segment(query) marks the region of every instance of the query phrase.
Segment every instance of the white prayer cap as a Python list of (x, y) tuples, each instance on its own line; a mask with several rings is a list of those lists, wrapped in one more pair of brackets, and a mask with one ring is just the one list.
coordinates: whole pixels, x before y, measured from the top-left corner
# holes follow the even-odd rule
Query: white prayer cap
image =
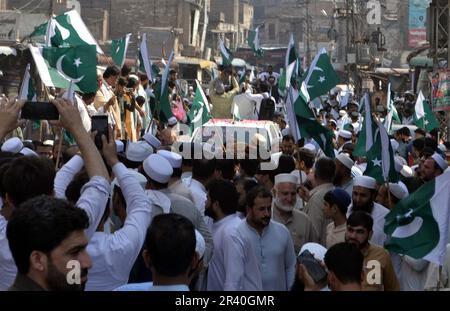
[(134, 74), (130, 74), (129, 77), (129, 79), (135, 79), (136, 81), (140, 81), (139, 80), (138, 76)]
[(351, 139), (352, 137), (352, 133), (350, 131), (344, 130), (340, 130), (338, 134), (341, 137), (347, 139)]
[(116, 152), (119, 153), (123, 152), (124, 150), (124, 143), (120, 140), (115, 140), (116, 148)]
[(354, 165), (354, 161), (345, 153), (341, 153), (336, 157), (336, 161), (337, 160), (341, 163), (346, 167), (351, 170)]
[(143, 139), (155, 149), (158, 149), (161, 145), (161, 144), (160, 140), (153, 135), (149, 132), (148, 131), (145, 135), (144, 133)]
[(169, 151), (165, 150), (160, 150), (156, 153), (159, 155), (163, 157), (171, 164), (172, 168), (181, 168), (182, 164), (182, 156), (174, 152)]
[(362, 176), (363, 174), (363, 173), (360, 168), (356, 167), (358, 166), (353, 166), (351, 169), (351, 174), (353, 178), (358, 176)]
[(297, 185), (298, 183), (298, 178), (296, 175), (292, 174), (282, 173), (284, 174), (279, 174), (275, 176), (275, 185), (279, 184), (280, 183), (292, 183)]
[(168, 124), (169, 126), (173, 126), (177, 124), (178, 121), (177, 120), (175, 117), (172, 117), (168, 119)]
[(313, 152), (315, 156), (317, 149), (316, 151), (316, 147), (313, 144), (309, 143), (308, 143), (304, 145), (304, 149), (305, 148)]
[(308, 250), (315, 258), (315, 259), (323, 262), (324, 260), (325, 255), (327, 251), (327, 249), (323, 246), (317, 243), (307, 243), (302, 246), (300, 251), (298, 255), (302, 254), (305, 250)]
[(41, 143), (45, 146), (54, 146), (54, 141), (52, 140), (46, 140)]
[(394, 153), (398, 150), (399, 146), (399, 143), (394, 139), (392, 139), (390, 140), (392, 148), (394, 152)]
[(442, 170), (443, 171), (445, 171), (448, 167), (448, 163), (440, 154), (436, 153), (435, 152), (432, 156), (432, 158), (438, 165)]
[[(142, 174), (138, 172), (133, 169), (128, 169), (128, 173), (129, 173), (135, 177), (138, 181), (141, 187), (144, 189), (146, 188), (147, 181), (146, 177)], [(117, 180), (117, 178), (115, 178), (112, 183), (112, 188), (113, 190), (115, 185), (116, 186), (117, 185), (120, 189), (120, 186)]]
[(31, 149), (27, 147), (25, 147), (19, 152), (25, 156), (33, 156), (37, 157), (39, 156), (36, 152)]
[(291, 132), (289, 127), (284, 128), (282, 131), (281, 130), (282, 136), (291, 135)]
[(439, 144), (438, 146), (438, 150), (439, 148), (444, 154), (447, 150), (447, 149), (445, 145), (443, 144)]
[(346, 111), (344, 110), (340, 110), (339, 113), (340, 116), (343, 117), (346, 115)]
[(376, 189), (377, 184), (375, 179), (372, 177), (362, 175), (364, 176), (357, 176), (354, 180), (354, 187), (357, 186), (363, 187), (369, 189)]
[(1, 151), (6, 152), (10, 152), (16, 154), (20, 152), (21, 149), (22, 151), (23, 145), (22, 141), (18, 138), (16, 136), (5, 141), (1, 148)]
[(414, 173), (413, 174), (413, 169), (410, 167), (406, 165), (403, 165), (402, 168), (399, 173), (404, 177), (412, 177)]
[(196, 241), (196, 245), (195, 250), (198, 255), (199, 259), (203, 257), (205, 252), (206, 246), (205, 241), (203, 237), (199, 231), (195, 229)]
[(398, 199), (402, 200), (403, 199), (409, 195), (409, 193), (406, 187), (403, 183), (389, 183), (389, 189), (390, 193)]
[(137, 142), (129, 142), (126, 151), (126, 158), (131, 161), (137, 162), (141, 162), (145, 160), (147, 157), (153, 153), (153, 149), (150, 145), (143, 141), (139, 141)]
[(145, 172), (151, 179), (155, 181), (163, 184), (168, 183), (173, 173), (172, 167), (168, 160), (160, 155), (156, 154), (152, 154), (148, 157), (147, 157), (143, 163), (143, 168)]

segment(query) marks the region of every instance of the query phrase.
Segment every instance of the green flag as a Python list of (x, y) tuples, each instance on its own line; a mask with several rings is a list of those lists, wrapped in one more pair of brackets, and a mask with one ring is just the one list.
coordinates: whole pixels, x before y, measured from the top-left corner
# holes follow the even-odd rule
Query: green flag
[(36, 90), (33, 84), (33, 82), (30, 76), (30, 64), (28, 64), (26, 68), (19, 93), (18, 99), (22, 100), (35, 101), (36, 101)]
[(334, 149), (332, 143), (332, 139), (333, 135), (331, 131), (327, 128), (323, 126), (317, 121), (315, 116), (312, 110), (308, 107), (309, 97), (306, 87), (305, 83), (302, 83), (302, 86), (300, 90), (299, 95), (296, 100), (294, 104), (294, 109), (301, 137), (310, 138), (314, 140), (319, 146), (325, 154), (327, 156), (331, 158), (335, 157)]
[(439, 128), (439, 123), (432, 111), (428, 102), (423, 95), (422, 91), (420, 91), (416, 102), (415, 109), (414, 119), (416, 126), (426, 130), (428, 133), (434, 129)]
[(253, 51), (256, 56), (261, 57), (262, 57), (264, 53), (260, 45), (259, 30), (260, 26), (253, 30), (255, 31), (249, 30), (247, 42), (250, 47)]
[(439, 265), (443, 265), (446, 252), (449, 219), (450, 197), (450, 172), (446, 172), (427, 183), (401, 201), (386, 215), (384, 230), (388, 237), (385, 248), (392, 252), (407, 255), (416, 259), (424, 259)]
[(121, 68), (123, 65), (125, 61), (127, 53), (128, 46), (131, 35), (131, 32), (124, 37), (119, 39), (112, 40), (111, 47), (111, 56), (115, 64)]
[(367, 158), (367, 167), (363, 175), (372, 176), (380, 185), (388, 181), (393, 183), (397, 183), (399, 179), (398, 174), (395, 169), (394, 155), (388, 134), (384, 126), (380, 123), (376, 123), (372, 126), (376, 127), (373, 144), (369, 149), (366, 156)]
[(333, 88), (339, 83), (339, 78), (337, 74), (334, 70), (330, 60), (327, 53), (325, 49), (322, 49), (315, 57), (308, 71), (304, 74), (302, 78), (306, 83), (311, 99), (314, 99), (320, 96), (325, 94)]
[(225, 45), (223, 41), (220, 39), (219, 38), (219, 43), (220, 51), (222, 58), (222, 65), (226, 66), (230, 66), (232, 64), (233, 56), (233, 55)]
[(86, 26), (81, 17), (76, 10), (71, 10), (55, 17), (50, 18), (49, 22), (43, 24), (36, 27), (32, 35), (38, 35), (42, 34), (42, 28), (46, 30), (45, 34), (47, 38), (46, 40), (47, 46), (51, 45), (57, 47), (65, 47), (83, 45), (95, 45), (97, 53), (103, 54), (103, 52)]
[(140, 45), (139, 52), (139, 71), (146, 73), (147, 77), (148, 77), (149, 81), (155, 81), (157, 77), (159, 74), (159, 67), (155, 64), (152, 63), (148, 50), (147, 43), (147, 34), (143, 33)]
[(165, 67), (161, 82), (157, 85), (156, 90), (156, 94), (155, 94), (157, 101), (160, 121), (163, 123), (167, 123), (169, 119), (173, 116), (169, 97), (168, 82), (168, 77), (170, 69), (171, 64), (173, 60), (174, 54), (173, 49), (170, 55), (169, 59)]
[(286, 51), (285, 60), (285, 67), (281, 73), (280, 78), (278, 82), (278, 86), (280, 95), (285, 96), (287, 95), (287, 91), (289, 87), (296, 78), (295, 70), (297, 65), (296, 64), (298, 59), (295, 47), (295, 43), (293, 34), (291, 34), (289, 43)]
[(78, 46), (65, 48), (47, 47), (41, 47), (39, 48), (29, 45), (30, 51), (32, 55), (40, 77), (43, 83), (47, 86), (68, 89), (71, 81), (75, 84), (75, 89), (85, 93), (95, 93), (97, 90), (97, 70), (96, 47), (93, 45)]
[(356, 144), (353, 153), (354, 156), (362, 157), (366, 157), (367, 153), (373, 145), (374, 137), (373, 133), (375, 133), (376, 128), (376, 124), (373, 120), (371, 110), (370, 101), (370, 97), (367, 92), (362, 98), (362, 102), (360, 103), (364, 108), (365, 115), (361, 130)]
[(191, 107), (187, 116), (189, 123), (190, 131), (191, 135), (197, 127), (200, 127), (207, 122), (211, 118), (209, 104), (200, 84), (196, 81), (197, 87)]
[(385, 119), (384, 124), (385, 127), (388, 132), (388, 134), (391, 130), (393, 120), (395, 120), (399, 125), (401, 122), (398, 113), (393, 103), (391, 96), (391, 83), (388, 84), (387, 99), (387, 115)]

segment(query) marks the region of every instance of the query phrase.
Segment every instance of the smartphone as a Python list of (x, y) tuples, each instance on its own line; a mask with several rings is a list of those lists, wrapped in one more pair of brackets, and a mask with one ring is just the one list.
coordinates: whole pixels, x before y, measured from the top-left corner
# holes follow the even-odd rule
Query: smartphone
[(106, 138), (109, 143), (108, 128), (108, 116), (106, 115), (95, 115), (91, 117), (91, 130), (92, 132), (97, 131), (97, 133), (95, 137), (95, 144), (100, 151), (102, 148), (102, 140), (101, 138), (104, 134)]
[(21, 119), (44, 120), (59, 120), (59, 113), (55, 105), (49, 102), (37, 102), (27, 101), (22, 108), (21, 113)]
[(324, 282), (327, 278), (327, 273), (326, 271), (317, 259), (307, 250), (305, 250), (297, 257), (297, 261), (301, 264), (304, 265), (310, 275), (316, 284), (320, 284)]

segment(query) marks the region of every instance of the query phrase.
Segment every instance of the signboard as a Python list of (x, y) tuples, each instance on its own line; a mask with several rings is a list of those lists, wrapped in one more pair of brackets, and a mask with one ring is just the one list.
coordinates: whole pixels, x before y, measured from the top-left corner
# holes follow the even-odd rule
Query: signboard
[(433, 111), (450, 111), (450, 70), (446, 69), (440, 69), (439, 71), (435, 72), (432, 78), (432, 84), (433, 106)]
[(427, 37), (426, 25), (427, 19), (427, 8), (429, 5), (429, 1), (419, 0), (409, 0), (409, 28), (408, 37), (409, 47), (412, 48), (417, 47), (421, 42), (426, 41)]

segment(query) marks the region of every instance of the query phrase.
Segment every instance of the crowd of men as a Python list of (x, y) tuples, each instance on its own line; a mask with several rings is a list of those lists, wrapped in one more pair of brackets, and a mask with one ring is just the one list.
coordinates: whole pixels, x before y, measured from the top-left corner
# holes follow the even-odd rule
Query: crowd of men
[[(220, 76), (212, 80), (206, 93), (215, 118), (230, 118), (237, 105), (242, 119), (257, 119), (264, 99), (274, 100), (273, 121), (278, 124), (283, 134), (279, 153), (273, 156), (276, 168), (267, 171), (261, 159), (210, 158), (203, 146), (190, 142), (178, 142), (176, 124), (189, 123), (187, 115), (194, 99), (194, 88), (182, 89), (175, 70), (171, 71), (168, 80), (172, 116), (165, 124), (155, 122), (156, 130), (151, 125), (158, 113), (152, 84), (145, 75), (135, 75), (125, 68), (108, 67), (98, 78), (98, 91), (94, 94), (79, 94), (72, 100), (64, 99), (64, 90), (53, 90), (51, 102), (59, 111), (60, 121), (23, 121), (18, 118), (24, 102), (3, 97), (0, 109), (0, 207), (0, 290), (90, 290), (107, 291), (208, 290), (219, 291), (362, 290), (432, 290), (438, 287), (450, 287), (450, 252), (442, 268), (425, 260), (391, 253), (385, 249), (384, 218), (397, 203), (415, 191), (424, 183), (442, 174), (449, 167), (444, 155), (449, 142), (440, 142), (437, 130), (429, 133), (419, 128), (412, 134), (409, 127), (400, 127), (393, 135), (391, 143), (395, 151), (395, 166), (401, 181), (388, 186), (378, 184), (374, 178), (363, 175), (367, 162), (352, 154), (362, 126), (359, 103), (352, 99), (342, 108), (338, 93), (331, 93), (318, 112), (318, 121), (332, 130), (336, 155), (334, 159), (326, 157), (315, 142), (295, 141), (283, 112), (283, 98), (278, 91), (279, 74), (270, 67), (258, 75), (248, 71), (239, 86), (239, 75), (229, 68), (221, 68)], [(110, 126), (108, 136), (103, 135), (101, 149), (94, 142), (90, 116), (107, 113)], [(408, 93), (395, 101), (403, 125), (410, 125), (415, 94)], [(380, 263), (381, 273), (378, 283), (369, 278), (372, 261)], [(376, 111), (383, 118), (386, 113), (381, 105)], [(307, 253), (312, 254), (313, 261), (302, 261)]]

